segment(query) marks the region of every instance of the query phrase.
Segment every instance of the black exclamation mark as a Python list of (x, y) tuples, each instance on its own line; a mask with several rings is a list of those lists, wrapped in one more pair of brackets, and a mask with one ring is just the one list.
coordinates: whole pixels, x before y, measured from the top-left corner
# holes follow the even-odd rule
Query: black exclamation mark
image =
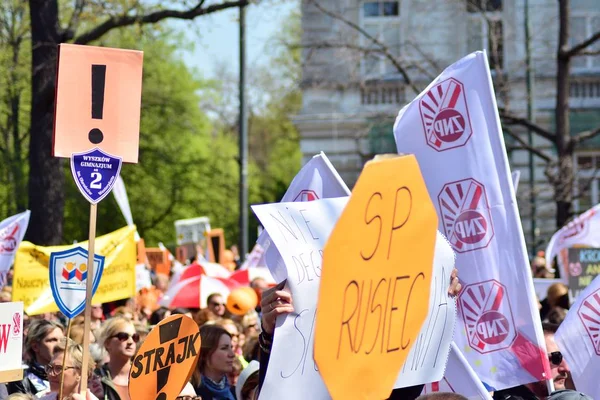
[[(103, 111), (105, 87), (106, 65), (92, 65), (92, 105), (91, 109), (92, 113), (92, 119), (103, 119)], [(100, 144), (103, 140), (103, 132), (97, 128), (92, 128), (89, 133), (89, 141), (94, 144)]]
[[(161, 345), (178, 338), (180, 328), (182, 321), (182, 317), (177, 319), (159, 326), (159, 339)], [(157, 371), (157, 395), (156, 400), (167, 400), (167, 394), (161, 391), (167, 384), (170, 371), (170, 365), (164, 368)]]

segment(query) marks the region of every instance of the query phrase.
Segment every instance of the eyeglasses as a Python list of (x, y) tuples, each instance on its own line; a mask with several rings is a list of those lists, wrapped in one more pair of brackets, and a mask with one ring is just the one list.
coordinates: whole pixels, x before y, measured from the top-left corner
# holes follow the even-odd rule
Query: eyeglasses
[(556, 351), (556, 352), (549, 353), (548, 355), (550, 363), (557, 366), (560, 365), (563, 359), (563, 356), (561, 352), (560, 351)]
[(210, 305), (214, 307), (221, 306), (225, 307), (226, 305), (226, 303), (211, 302)]
[(188, 395), (184, 396), (180, 396), (176, 397), (176, 400), (202, 400), (202, 397), (200, 396), (193, 396)]
[[(49, 364), (44, 367), (44, 368), (47, 375), (59, 375), (63, 369), (63, 365)], [(64, 368), (65, 371), (69, 369), (78, 369), (77, 367), (69, 366)]]
[(133, 333), (135, 334), (131, 335), (128, 333), (124, 332), (120, 332), (108, 338), (111, 339), (116, 337), (119, 341), (124, 342), (128, 340), (131, 337), (134, 342), (137, 343), (140, 341), (140, 335), (137, 333)]

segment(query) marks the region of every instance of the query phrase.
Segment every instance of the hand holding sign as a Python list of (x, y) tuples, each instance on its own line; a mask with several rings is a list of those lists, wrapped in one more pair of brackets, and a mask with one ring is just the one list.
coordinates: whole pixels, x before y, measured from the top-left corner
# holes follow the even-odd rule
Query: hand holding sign
[(399, 372), (427, 314), (437, 222), (436, 213), (424, 183), (415, 157), (411, 155), (367, 163), (338, 222), (325, 246), (316, 325), (315, 356), (320, 372), (333, 399), (356, 398), (385, 398), (389, 396)]

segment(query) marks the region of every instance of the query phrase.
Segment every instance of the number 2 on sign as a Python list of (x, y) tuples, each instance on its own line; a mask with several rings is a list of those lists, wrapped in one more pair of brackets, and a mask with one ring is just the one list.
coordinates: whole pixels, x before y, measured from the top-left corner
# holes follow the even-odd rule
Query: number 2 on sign
[(93, 180), (90, 184), (90, 188), (95, 189), (100, 189), (102, 188), (101, 181), (102, 177), (101, 173), (97, 172), (93, 172), (92, 171), (91, 176), (93, 179)]

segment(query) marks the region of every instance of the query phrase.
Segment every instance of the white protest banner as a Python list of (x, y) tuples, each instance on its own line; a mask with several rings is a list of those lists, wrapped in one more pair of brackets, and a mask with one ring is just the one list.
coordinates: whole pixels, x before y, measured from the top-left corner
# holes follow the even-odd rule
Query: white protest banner
[(454, 267), (455, 255), (445, 237), (438, 230), (437, 234), (434, 258), (433, 274), (431, 282), (431, 296), (428, 314), (416, 342), (412, 347), (395, 384), (395, 388), (408, 387), (430, 382), (433, 380), (438, 381), (443, 378), (447, 359), (454, 334), (454, 329), (456, 318), (456, 301), (448, 293), (451, 272)]
[(194, 244), (198, 244), (204, 240), (204, 233), (211, 230), (209, 219), (208, 217), (197, 217), (199, 218), (184, 219), (175, 221), (175, 225), (177, 245)]
[(24, 236), (28, 226), (31, 211), (27, 210), (25, 212), (12, 216), (0, 222), (0, 289), (4, 284), (4, 278), (7, 272), (10, 268), (13, 262), (17, 250)]
[(452, 342), (446, 368), (446, 372), (443, 379), (426, 385), (423, 390), (423, 394), (439, 392), (450, 392), (460, 394), (470, 399), (474, 400), (487, 399), (492, 400), (492, 397), (470, 366), (462, 353), (454, 342)]
[(23, 342), (23, 302), (7, 302), (5, 303), (0, 303), (0, 361), (0, 382), (8, 382), (22, 379), (23, 374), (22, 365), (22, 360), (23, 352), (22, 348)]
[(566, 284), (568, 284), (569, 271), (568, 266), (568, 249), (579, 247), (600, 247), (600, 203), (575, 218), (570, 222), (555, 233), (550, 240), (545, 251), (546, 265), (551, 267), (554, 257), (557, 257), (557, 264), (560, 269), (561, 281)]
[(568, 363), (577, 390), (585, 393), (593, 399), (600, 398), (600, 386), (598, 382), (598, 372), (600, 365), (600, 277), (596, 277), (589, 286), (582, 291), (570, 309), (565, 319), (561, 324), (555, 335), (555, 340), (560, 350)]
[(146, 266), (145, 264), (136, 264), (136, 292), (138, 292), (142, 289), (151, 287), (152, 285), (150, 270)]
[(253, 248), (249, 255), (248, 255), (239, 269), (240, 270), (245, 270), (249, 268), (252, 268), (260, 266), (261, 259), (263, 259), (264, 251), (262, 247), (257, 243), (256, 243)]
[(282, 256), (286, 268), (287, 284), (292, 295), (295, 312), (278, 318), (266, 378), (260, 393), (260, 399), (330, 399), (329, 393), (319, 373), (313, 357), (314, 339), (314, 329), (320, 281), (323, 249), (331, 232), (348, 201), (348, 197), (300, 203), (279, 203), (251, 206), (254, 212), (260, 220)]
[[(281, 202), (305, 202), (320, 199), (342, 197), (350, 195), (350, 191), (337, 172), (325, 154), (322, 152), (313, 157), (298, 173), (290, 184), (288, 189), (281, 200)], [(278, 251), (274, 246), (270, 246), (270, 242), (268, 233), (263, 231), (256, 242), (265, 250), (264, 262), (259, 263), (262, 265), (266, 264), (276, 282), (280, 282), (287, 278), (286, 268)]]
[(455, 341), (479, 377), (487, 384), (497, 390), (531, 382), (548, 379), (550, 371), (523, 233), (503, 138), (487, 57), (484, 52), (474, 52), (447, 68), (414, 100), (400, 111), (394, 126), (394, 133), (399, 153), (415, 154), (430, 195), (436, 205), (439, 218), (439, 230), (445, 233), (457, 255), (456, 263), (463, 288), (459, 296), (459, 322), (456, 330)]

